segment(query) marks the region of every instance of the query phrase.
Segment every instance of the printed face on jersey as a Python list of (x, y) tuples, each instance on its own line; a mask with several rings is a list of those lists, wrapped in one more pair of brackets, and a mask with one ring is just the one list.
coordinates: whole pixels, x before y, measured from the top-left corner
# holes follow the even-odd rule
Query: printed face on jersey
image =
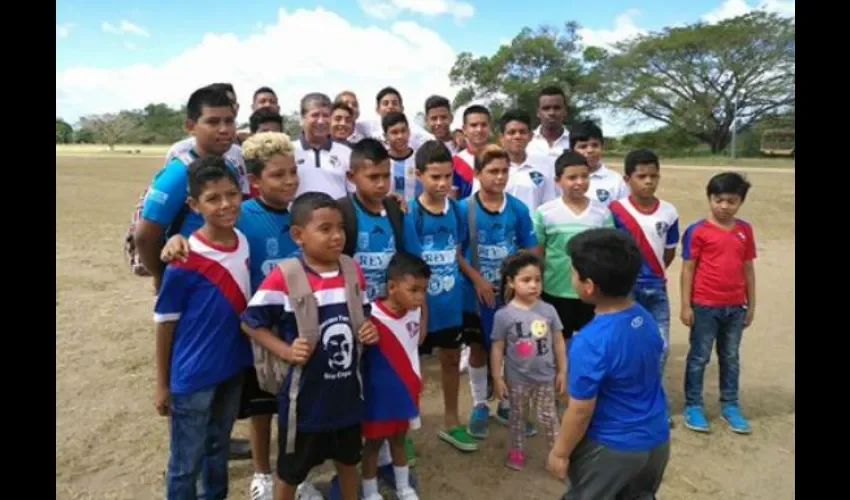
[(492, 194), (499, 193), (503, 193), (509, 177), (509, 167), (507, 162), (501, 158), (490, 161), (482, 170), (476, 172), (476, 176), (479, 181), (481, 191)]
[(577, 199), (584, 197), (589, 187), (589, 168), (585, 165), (579, 165), (577, 166), (569, 166), (564, 169), (561, 176), (558, 180), (558, 184), (563, 192), (570, 198)]
[(424, 172), (417, 171), (417, 176), (422, 183), (423, 191), (433, 198), (440, 199), (445, 199), (448, 195), (452, 188), (453, 166), (451, 162), (429, 163)]
[(196, 148), (207, 154), (222, 155), (232, 147), (235, 134), (235, 121), (233, 109), (227, 106), (219, 107), (213, 107), (204, 105), (201, 114), (197, 121), (187, 119), (186, 127), (190, 134), (196, 138)]
[(277, 154), (268, 160), (259, 178), (249, 173), (249, 178), (254, 188), (258, 190), (263, 201), (272, 207), (278, 209), (285, 209), (292, 200), (297, 190), (298, 184), (297, 168), (293, 156)]
[(384, 95), (377, 104), (376, 111), (382, 117), (391, 112), (403, 112), (403, 105), (402, 107), (400, 96), (393, 93), (389, 93)]
[(354, 347), (353, 335), (348, 323), (338, 322), (330, 325), (325, 328), (322, 334), (322, 345), (327, 355), (329, 372), (326, 372), (326, 376), (330, 375), (338, 377), (344, 377), (350, 375), (351, 371), (346, 374), (344, 372), (352, 367), (354, 355), (353, 349)]
[(410, 130), (407, 123), (402, 122), (389, 127), (386, 132), (386, 140), (390, 150), (399, 153), (406, 153), (409, 147)]
[(528, 125), (519, 121), (511, 121), (506, 124), (500, 139), (501, 146), (511, 154), (520, 154), (525, 151), (527, 146), (530, 141), (531, 135), (530, 130)]
[(266, 108), (278, 114), (280, 110), (278, 102), (277, 96), (272, 93), (268, 92), (263, 92), (256, 95), (252, 104), (252, 109), (255, 110)]
[(330, 129), (330, 108), (317, 101), (313, 101), (308, 104), (306, 112), (302, 118), (302, 126), (306, 135), (315, 138), (321, 139), (329, 137)]
[(208, 181), (201, 187), (200, 194), (197, 199), (189, 197), (189, 203), (191, 208), (202, 215), (206, 223), (216, 228), (227, 229), (234, 227), (237, 218), (239, 214), (242, 194), (238, 186), (230, 178), (224, 178), (213, 181)]
[(345, 140), (352, 135), (354, 128), (354, 118), (350, 112), (344, 109), (338, 108), (333, 110), (331, 117), (330, 133), (333, 138), (339, 140)]
[(715, 194), (709, 196), (709, 202), (711, 211), (714, 218), (721, 222), (729, 222), (735, 216), (743, 202), (741, 196), (737, 194), (724, 194), (714, 195)]
[(625, 179), (630, 189), (631, 194), (640, 199), (647, 199), (653, 197), (656, 191), (660, 181), (660, 172), (657, 165), (653, 163), (647, 164), (642, 164), (637, 165), (631, 176), (626, 176)]
[(553, 130), (562, 127), (567, 115), (566, 110), (566, 106), (563, 97), (558, 94), (553, 96), (541, 96), (538, 100), (537, 116), (541, 124), (542, 128)]
[(323, 264), (332, 264), (337, 261), (341, 253), (345, 240), (342, 215), (338, 209), (332, 208), (321, 208), (312, 212), (310, 220), (304, 227), (298, 226), (292, 226), (291, 231), (293, 239), (302, 250), (303, 254)]
[(489, 116), (482, 113), (474, 113), (467, 116), (464, 122), (463, 129), (464, 135), (468, 143), (477, 149), (481, 148), (487, 143), (489, 136)]
[(357, 193), (361, 200), (367, 203), (373, 203), (378, 204), (389, 194), (391, 170), (390, 160), (387, 159), (376, 164), (369, 160), (364, 160), (356, 165), (355, 168), (349, 170), (348, 175), (350, 180), (357, 188)]
[(450, 126), (453, 118), (450, 110), (444, 107), (439, 107), (428, 110), (426, 117), (426, 127), (438, 140), (446, 141), (451, 139)]
[(515, 296), (527, 302), (531, 302), (539, 297), (541, 290), (542, 276), (540, 268), (534, 265), (529, 265), (520, 269), (514, 277), (510, 279), (508, 284), (513, 290)]
[(591, 138), (586, 141), (577, 141), (575, 144), (574, 150), (585, 157), (590, 167), (594, 168), (598, 166), (600, 162), (602, 149), (602, 145), (600, 140), (595, 138)]
[[(428, 280), (424, 278), (418, 278), (408, 275), (403, 276), (403, 277), (388, 281), (388, 295), (406, 310), (416, 309), (422, 307), (425, 301), (428, 284)], [(416, 322), (416, 332), (410, 332), (411, 334), (418, 333), (419, 324)]]

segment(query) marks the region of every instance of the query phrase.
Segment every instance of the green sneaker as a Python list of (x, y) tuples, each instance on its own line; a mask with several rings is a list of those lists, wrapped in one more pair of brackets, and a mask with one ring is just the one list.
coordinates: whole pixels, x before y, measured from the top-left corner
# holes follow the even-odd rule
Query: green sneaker
[(404, 443), (404, 449), (408, 467), (411, 468), (415, 467), (416, 460), (415, 455), (415, 449), (414, 444), (411, 438), (406, 437)]
[(465, 426), (459, 424), (449, 429), (441, 429), (438, 434), (439, 438), (445, 441), (461, 451), (478, 451), (478, 446), (477, 441), (469, 434)]

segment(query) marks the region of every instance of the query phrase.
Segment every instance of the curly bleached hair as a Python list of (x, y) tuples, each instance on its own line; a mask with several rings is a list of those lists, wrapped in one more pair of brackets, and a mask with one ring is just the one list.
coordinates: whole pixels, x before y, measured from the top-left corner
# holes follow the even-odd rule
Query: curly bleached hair
[(242, 151), (248, 172), (257, 176), (260, 175), (267, 161), (277, 155), (294, 156), (294, 151), (292, 143), (288, 135), (278, 132), (262, 132), (251, 135), (242, 144)]

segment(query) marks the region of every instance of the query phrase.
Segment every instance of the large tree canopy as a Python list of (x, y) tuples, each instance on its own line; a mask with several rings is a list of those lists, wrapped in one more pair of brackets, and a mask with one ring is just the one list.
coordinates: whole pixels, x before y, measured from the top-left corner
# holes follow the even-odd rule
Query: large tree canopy
[(593, 88), (588, 84), (593, 80), (586, 78), (586, 70), (582, 63), (576, 23), (568, 22), (561, 31), (550, 27), (542, 27), (535, 30), (524, 28), (509, 44), (503, 45), (491, 56), (483, 56), (476, 58), (469, 52), (460, 53), (450, 72), (451, 84), (462, 87), (454, 100), (453, 106), (458, 107), (477, 99), (489, 101), (492, 113), (497, 117), (499, 112), (509, 107), (518, 107), (524, 109), (534, 117), (536, 112), (536, 95), (540, 88), (547, 85), (560, 86), (568, 96), (568, 122), (578, 118), (581, 110), (589, 106)]
[(594, 48), (585, 51), (585, 60), (595, 66), (593, 79), (600, 83), (599, 100), (612, 107), (629, 110), (679, 129), (708, 144), (713, 152), (719, 152), (729, 144), (737, 100), (738, 131), (745, 131), (761, 118), (792, 110), (795, 105), (795, 21), (762, 11), (755, 12), (713, 24), (698, 23), (684, 27), (665, 28), (662, 32), (637, 37), (617, 44), (613, 53)]

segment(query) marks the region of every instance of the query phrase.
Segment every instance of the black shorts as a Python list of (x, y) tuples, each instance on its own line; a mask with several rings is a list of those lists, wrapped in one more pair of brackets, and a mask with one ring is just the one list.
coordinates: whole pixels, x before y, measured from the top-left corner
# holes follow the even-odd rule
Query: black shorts
[(361, 460), (363, 443), (360, 422), (352, 426), (325, 432), (310, 432), (300, 431), (296, 433), (294, 454), (285, 455), (287, 430), (286, 425), (286, 419), (282, 419), (278, 432), (278, 449), (277, 472), (278, 476), (289, 485), (296, 486), (305, 481), (311, 469), (322, 464), (328, 460), (339, 462), (345, 465), (356, 466)]
[(453, 349), (459, 349), (463, 341), (464, 332), (462, 326), (458, 326), (444, 329), (428, 333), (420, 351), (430, 353), (434, 348)]
[(463, 328), (462, 343), (468, 345), (477, 344), (483, 348), (485, 345), (482, 330), (482, 323), (479, 315), (473, 313), (465, 312), (463, 314)]
[(593, 305), (585, 303), (578, 299), (556, 297), (543, 293), (542, 299), (552, 305), (556, 310), (560, 320), (563, 325), (563, 335), (565, 340), (569, 340), (574, 334), (592, 320), (595, 315), (595, 309)]
[(238, 419), (244, 419), (252, 416), (267, 415), (272, 415), (278, 412), (278, 400), (275, 395), (264, 391), (260, 389), (255, 368), (253, 366), (246, 369), (245, 373), (239, 412)]

